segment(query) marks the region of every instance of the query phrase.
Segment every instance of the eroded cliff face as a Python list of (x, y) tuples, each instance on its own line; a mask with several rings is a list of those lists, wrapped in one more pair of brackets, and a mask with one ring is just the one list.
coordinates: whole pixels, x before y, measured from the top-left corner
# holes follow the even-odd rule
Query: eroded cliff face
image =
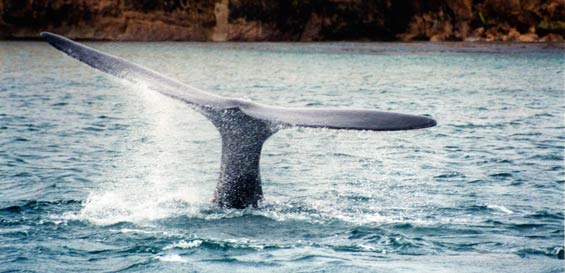
[(136, 40), (208, 40), (216, 23), (214, 11), (215, 2), (206, 0), (196, 1), (181, 0), (159, 1), (143, 0), (139, 1), (133, 0), (0, 0), (1, 36), (8, 38), (21, 38), (36, 37), (40, 31), (50, 31), (68, 36), (72, 38), (87, 39)]
[(349, 0), (170, 0), (0, 0), (0, 38), (36, 38), (40, 31), (51, 31), (76, 39), (139, 40), (192, 40), (295, 41), (356, 40), (429, 40), (435, 41), (452, 40), (517, 41), (562, 41), (565, 34), (565, 0), (375, 0), (371, 1)]
[(435, 1), (422, 1), (417, 8), (418, 12), (411, 18), (408, 29), (397, 37), (404, 40), (417, 39), (429, 39), (433, 41), (450, 40), (513, 41), (529, 42), (534, 41), (561, 41), (565, 32), (565, 0), (485, 0), (481, 1), (461, 0), (437, 0)]

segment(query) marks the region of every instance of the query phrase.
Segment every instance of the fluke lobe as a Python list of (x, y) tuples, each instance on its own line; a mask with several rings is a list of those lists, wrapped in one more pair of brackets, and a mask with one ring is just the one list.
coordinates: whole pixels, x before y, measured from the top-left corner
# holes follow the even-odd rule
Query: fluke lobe
[(55, 34), (44, 32), (40, 35), (57, 49), (74, 58), (94, 68), (130, 82), (142, 84), (148, 88), (170, 97), (184, 102), (209, 119), (220, 132), (222, 144), (221, 166), (220, 177), (214, 195), (214, 202), (225, 208), (245, 208), (251, 206), (255, 207), (263, 197), (259, 169), (260, 156), (263, 144), (272, 135), (281, 129), (296, 126), (300, 127), (381, 131), (406, 130), (431, 127), (436, 125), (435, 120), (427, 117), (363, 109), (287, 108), (265, 105), (240, 99), (224, 97), (203, 91), (162, 75), (145, 67), (129, 62), (124, 59), (107, 54)]

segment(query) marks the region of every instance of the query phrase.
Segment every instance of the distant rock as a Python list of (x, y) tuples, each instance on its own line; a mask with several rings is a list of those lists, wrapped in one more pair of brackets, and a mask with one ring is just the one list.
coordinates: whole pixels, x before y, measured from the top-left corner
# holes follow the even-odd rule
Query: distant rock
[(518, 37), (518, 41), (523, 42), (534, 42), (538, 41), (539, 38), (537, 34), (533, 33), (529, 33), (521, 35)]
[(562, 36), (560, 35), (555, 34), (551, 33), (552, 34), (549, 34), (540, 39), (541, 42), (563, 42), (564, 40)]

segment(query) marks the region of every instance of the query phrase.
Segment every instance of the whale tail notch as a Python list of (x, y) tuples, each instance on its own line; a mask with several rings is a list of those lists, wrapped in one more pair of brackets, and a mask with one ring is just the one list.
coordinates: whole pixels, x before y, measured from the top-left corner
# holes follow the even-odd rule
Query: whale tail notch
[(258, 202), (262, 197), (259, 163), (262, 146), (267, 139), (279, 129), (293, 126), (313, 128), (322, 128), (356, 130), (387, 131), (419, 129), (435, 126), (437, 121), (427, 117), (364, 109), (289, 108), (279, 107), (260, 104), (244, 100), (219, 96), (185, 84), (128, 61), (83, 45), (61, 36), (43, 31), (40, 36), (45, 39), (53, 46), (64, 53), (96, 69), (133, 83), (140, 83), (152, 90), (186, 103), (208, 118), (220, 132), (222, 143), (222, 151), (220, 177), (213, 199), (220, 207), (235, 208), (256, 207)]

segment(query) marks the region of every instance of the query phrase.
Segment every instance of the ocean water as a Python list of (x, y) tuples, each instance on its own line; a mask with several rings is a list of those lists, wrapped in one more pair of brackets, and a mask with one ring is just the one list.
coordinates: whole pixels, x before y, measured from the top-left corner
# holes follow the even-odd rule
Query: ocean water
[(563, 272), (564, 264), (557, 254), (564, 247), (564, 165), (565, 123), (564, 50), (560, 46), (446, 43), (304, 43), (86, 43), (90, 46), (125, 58), (212, 93), (283, 106), (332, 107), (358, 107), (430, 115), (438, 121), (438, 127), (414, 131), (370, 132), (291, 128), (273, 135), (264, 146), (261, 168), (265, 198), (259, 208), (242, 210), (218, 209), (210, 202), (219, 173), (220, 135), (208, 121), (182, 103), (147, 90), (115, 80), (68, 57), (42, 42), (1, 42), (0, 47), (0, 272), (452, 272)]

